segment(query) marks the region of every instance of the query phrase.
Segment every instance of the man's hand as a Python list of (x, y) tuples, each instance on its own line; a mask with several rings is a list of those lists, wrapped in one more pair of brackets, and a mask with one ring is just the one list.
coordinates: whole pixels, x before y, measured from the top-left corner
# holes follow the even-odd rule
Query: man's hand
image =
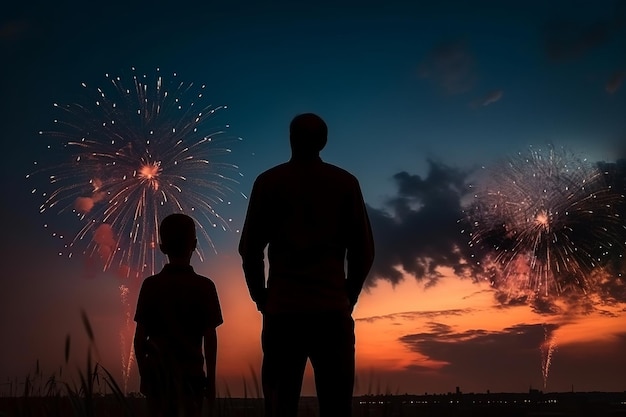
[(267, 298), (267, 288), (263, 288), (263, 290), (256, 295), (255, 304), (256, 302), (257, 310), (263, 314), (264, 314)]

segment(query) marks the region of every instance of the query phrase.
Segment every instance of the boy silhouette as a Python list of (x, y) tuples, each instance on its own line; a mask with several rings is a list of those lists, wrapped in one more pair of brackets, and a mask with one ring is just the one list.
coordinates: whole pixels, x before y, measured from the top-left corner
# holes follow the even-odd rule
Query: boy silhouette
[(137, 323), (134, 346), (141, 379), (140, 390), (146, 397), (150, 417), (167, 417), (174, 416), (197, 417), (201, 416), (203, 396), (207, 398), (211, 408), (215, 399), (215, 380), (217, 345), (216, 327), (223, 323), (219, 301), (214, 283), (209, 279), (195, 273), (190, 261), (197, 244), (194, 219), (183, 214), (173, 214), (164, 218), (160, 226), (160, 249), (168, 257), (169, 263), (165, 265), (161, 272), (145, 279), (140, 290), (134, 319)]

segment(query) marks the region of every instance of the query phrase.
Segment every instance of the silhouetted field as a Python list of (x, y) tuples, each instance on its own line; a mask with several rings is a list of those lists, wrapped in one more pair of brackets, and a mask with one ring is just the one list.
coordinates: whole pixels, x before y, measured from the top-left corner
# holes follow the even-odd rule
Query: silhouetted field
[[(353, 398), (353, 417), (547, 417), (626, 417), (626, 392), (580, 392), (546, 393), (533, 389), (526, 393), (462, 393), (458, 388), (456, 393), (423, 395), (366, 395)], [(0, 417), (147, 417), (145, 399), (139, 393), (126, 395), (108, 370), (92, 359), (92, 352), (95, 348), (94, 336), (89, 319), (85, 313), (81, 312), (83, 323), (90, 342), (84, 367), (78, 370), (78, 379), (67, 381), (62, 369), (67, 366), (70, 355), (70, 335), (65, 340), (65, 363), (58, 371), (49, 376), (43, 375), (37, 359), (34, 372), (20, 380), (16, 378), (0, 385)], [(228, 389), (218, 394), (213, 417), (263, 417), (262, 389), (255, 371), (251, 369), (251, 380), (244, 379), (246, 393), (250, 392), (255, 398), (234, 398)], [(317, 399), (313, 397), (301, 397), (298, 417), (318, 417)], [(204, 416), (210, 416), (205, 408)]]
[[(626, 392), (616, 393), (548, 393), (532, 392), (530, 393), (465, 394), (426, 395), (422, 396), (406, 395), (369, 395), (354, 398), (354, 417), (518, 417), (560, 416), (575, 417), (626, 417)], [(8, 397), (0, 398), (0, 416), (5, 417), (83, 416), (100, 417), (125, 416), (134, 417), (148, 417), (145, 408), (145, 400), (139, 396), (128, 396), (120, 398), (114, 394), (75, 398), (64, 396), (42, 397)], [(261, 417), (263, 413), (263, 399), (251, 398), (218, 398), (215, 416), (232, 417)], [(315, 397), (303, 397), (300, 402), (299, 417), (317, 417), (317, 401)]]

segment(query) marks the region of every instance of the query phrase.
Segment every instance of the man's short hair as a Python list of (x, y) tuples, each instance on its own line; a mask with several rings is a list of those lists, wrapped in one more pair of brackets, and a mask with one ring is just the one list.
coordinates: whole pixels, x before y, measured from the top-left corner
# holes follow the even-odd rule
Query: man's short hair
[(327, 142), (328, 127), (321, 117), (312, 113), (305, 113), (297, 116), (291, 121), (290, 128), (290, 141), (293, 150), (299, 153), (318, 153), (323, 149)]
[(182, 213), (176, 213), (167, 216), (162, 220), (159, 231), (161, 241), (161, 245), (167, 255), (183, 255), (196, 240), (196, 232), (194, 219)]

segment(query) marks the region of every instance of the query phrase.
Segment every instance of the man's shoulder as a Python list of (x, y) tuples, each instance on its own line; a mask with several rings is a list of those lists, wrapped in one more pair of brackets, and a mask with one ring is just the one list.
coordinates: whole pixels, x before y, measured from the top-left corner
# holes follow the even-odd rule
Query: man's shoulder
[[(340, 180), (351, 182), (358, 183), (358, 179), (351, 173), (345, 169), (321, 160), (317, 163), (310, 165), (310, 168), (304, 168), (318, 175), (324, 175), (331, 176)], [(268, 169), (260, 174), (258, 176), (256, 181), (261, 183), (274, 181), (284, 179), (292, 172), (299, 172), (302, 168), (299, 164), (291, 162), (286, 162)]]
[(287, 162), (271, 167), (260, 174), (259, 174), (257, 178), (257, 181), (262, 181), (269, 178), (277, 176), (279, 176), (286, 171), (290, 169), (289, 163)]
[(351, 173), (345, 169), (335, 165), (326, 162), (322, 162), (324, 169), (333, 174), (352, 181), (357, 181), (357, 178)]
[(202, 285), (215, 288), (215, 284), (213, 280), (211, 278), (198, 274), (194, 272), (194, 279), (201, 285)]

